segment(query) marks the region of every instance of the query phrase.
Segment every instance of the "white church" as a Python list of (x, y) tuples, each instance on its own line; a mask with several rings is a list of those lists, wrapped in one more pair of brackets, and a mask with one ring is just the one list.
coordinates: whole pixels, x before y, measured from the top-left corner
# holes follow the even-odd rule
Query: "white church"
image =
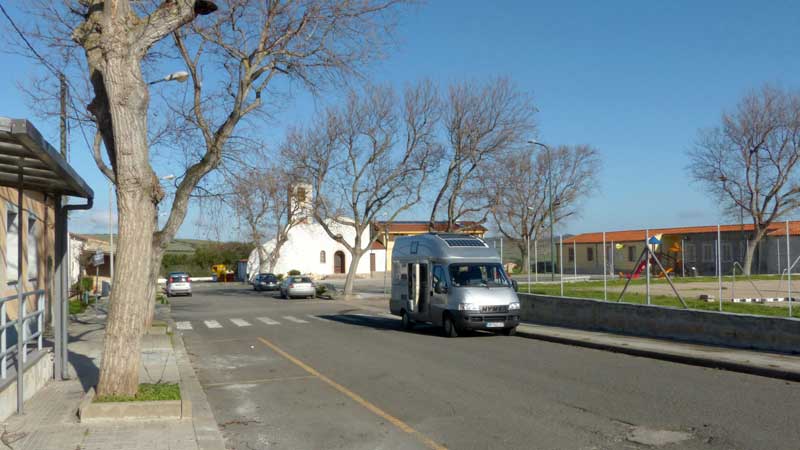
[[(280, 249), (280, 253), (275, 265), (270, 272), (277, 274), (286, 274), (293, 269), (317, 279), (346, 274), (351, 263), (351, 255), (345, 247), (331, 238), (320, 224), (316, 222), (310, 214), (305, 214), (308, 218), (303, 222), (292, 227), (288, 233), (288, 239)], [(382, 244), (376, 242), (361, 257), (356, 270), (357, 275), (368, 276), (376, 272), (384, 272), (386, 264), (386, 251)], [(306, 184), (298, 184), (294, 186), (291, 198), (301, 202), (306, 208), (310, 207), (311, 186)], [(351, 227), (329, 221), (331, 230), (336, 234), (341, 234), (348, 244), (353, 245), (356, 231)], [(248, 258), (247, 269), (248, 276), (252, 279), (259, 271), (260, 264), (258, 249), (253, 249)], [(263, 244), (264, 254), (269, 255), (275, 247), (275, 238)], [(370, 226), (363, 233), (361, 241), (363, 245), (370, 240)]]

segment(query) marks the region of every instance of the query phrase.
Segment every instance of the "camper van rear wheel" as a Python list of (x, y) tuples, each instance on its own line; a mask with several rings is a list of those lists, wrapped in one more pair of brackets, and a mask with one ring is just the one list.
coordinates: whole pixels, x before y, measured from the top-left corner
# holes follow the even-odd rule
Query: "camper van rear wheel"
[(402, 316), (402, 325), (403, 329), (407, 330), (411, 330), (413, 327), (413, 322), (410, 318), (408, 314), (404, 309), (401, 314)]
[(445, 337), (458, 337), (458, 331), (454, 322), (449, 314), (446, 314), (443, 321), (443, 329)]

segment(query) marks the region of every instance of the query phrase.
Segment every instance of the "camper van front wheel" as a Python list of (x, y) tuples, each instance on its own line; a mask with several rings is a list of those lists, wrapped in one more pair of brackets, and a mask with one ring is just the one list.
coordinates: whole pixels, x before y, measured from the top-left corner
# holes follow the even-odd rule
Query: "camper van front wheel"
[(405, 310), (403, 310), (402, 313), (402, 325), (403, 329), (407, 330), (411, 330), (413, 328), (414, 324)]
[(446, 314), (443, 321), (443, 329), (445, 337), (458, 337), (458, 331), (454, 322), (452, 318), (449, 314)]

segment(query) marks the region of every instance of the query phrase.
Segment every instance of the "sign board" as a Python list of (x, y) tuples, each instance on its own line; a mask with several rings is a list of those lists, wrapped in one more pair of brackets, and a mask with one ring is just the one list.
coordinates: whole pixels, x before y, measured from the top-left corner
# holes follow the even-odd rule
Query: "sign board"
[(102, 265), (104, 262), (104, 254), (102, 251), (98, 250), (93, 256), (92, 260), (92, 264), (96, 266)]

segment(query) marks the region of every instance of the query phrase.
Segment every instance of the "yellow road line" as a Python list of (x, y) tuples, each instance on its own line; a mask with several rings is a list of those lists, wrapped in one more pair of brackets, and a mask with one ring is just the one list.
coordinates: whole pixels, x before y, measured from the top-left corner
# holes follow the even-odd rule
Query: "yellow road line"
[(290, 381), (295, 380), (314, 379), (317, 377), (308, 375), (306, 376), (280, 377), (259, 379), (239, 381), (211, 383), (205, 384), (204, 387), (208, 388), (228, 386), (232, 385), (253, 384), (260, 384), (272, 382), (277, 381)]
[(448, 447), (441, 445), (413, 428), (400, 419), (393, 416), (352, 391), (322, 374), (312, 367), (281, 349), (271, 342), (262, 337), (256, 338), (272, 350), (327, 384), (357, 403), (361, 406), (389, 422), (404, 432), (413, 435), (430, 449), (437, 450), (446, 450)]

